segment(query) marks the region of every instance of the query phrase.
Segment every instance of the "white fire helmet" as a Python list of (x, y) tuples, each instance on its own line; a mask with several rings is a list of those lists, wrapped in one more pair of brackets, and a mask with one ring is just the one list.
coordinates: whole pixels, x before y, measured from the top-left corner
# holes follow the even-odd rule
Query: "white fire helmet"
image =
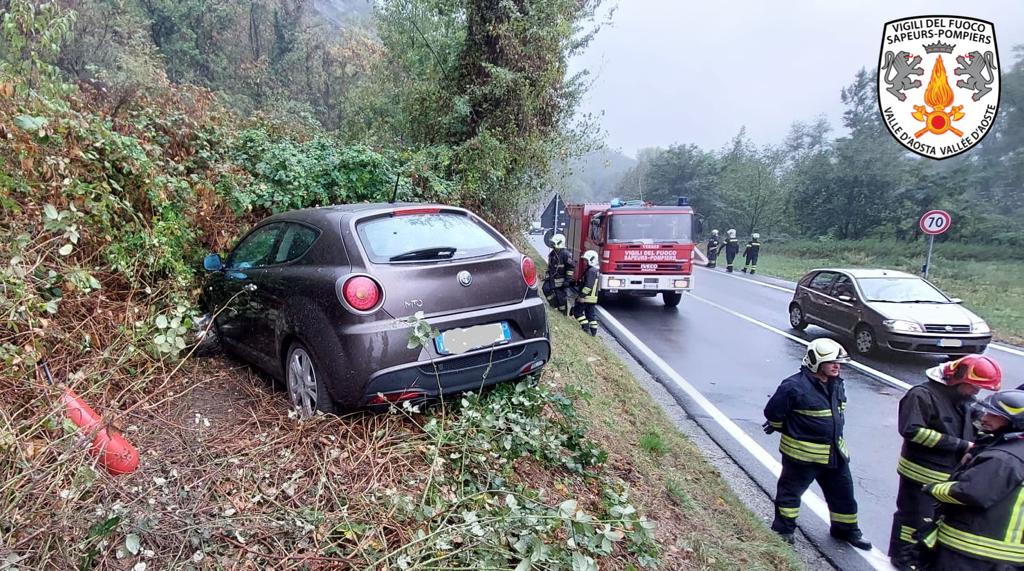
[(712, 235), (714, 236), (718, 236), (719, 234), (719, 230), (717, 229), (713, 229), (711, 232)]
[(759, 233), (754, 233), (753, 232), (752, 237), (754, 240), (758, 240), (760, 237)]
[(810, 342), (802, 361), (803, 365), (813, 372), (818, 372), (819, 365), (823, 363), (834, 362), (845, 363), (850, 361), (847, 351), (837, 342), (828, 338), (819, 338)]
[(731, 238), (735, 238), (736, 236), (736, 230), (734, 229), (729, 229), (727, 232), (728, 237)]
[(599, 266), (599, 257), (597, 252), (593, 250), (588, 250), (582, 255), (582, 259), (587, 262), (590, 266), (595, 268)]
[(564, 235), (560, 234), (554, 234), (551, 238), (552, 247), (557, 248), (565, 248), (566, 239)]

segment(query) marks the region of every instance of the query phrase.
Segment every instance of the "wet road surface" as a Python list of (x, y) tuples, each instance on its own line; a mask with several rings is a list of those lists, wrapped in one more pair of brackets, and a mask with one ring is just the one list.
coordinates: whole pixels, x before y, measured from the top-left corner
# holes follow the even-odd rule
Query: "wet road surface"
[[(675, 309), (666, 308), (659, 298), (631, 299), (605, 304), (605, 308), (767, 450), (777, 451), (778, 436), (762, 433), (763, 407), (782, 379), (797, 371), (804, 351), (800, 344), (731, 313), (727, 309), (806, 340), (829, 335), (849, 347), (851, 341), (811, 325), (802, 333), (789, 328), (787, 309), (792, 294), (756, 284), (720, 271), (699, 269), (693, 292)], [(898, 482), (895, 469), (901, 441), (896, 428), (897, 406), (903, 391), (880, 382), (873, 377), (847, 366), (843, 373), (849, 398), (845, 434), (849, 445), (862, 526), (872, 543), (884, 550), (887, 545)], [(885, 354), (875, 358), (859, 358), (855, 360), (913, 385), (924, 381), (924, 370), (943, 361), (944, 357)], [(988, 353), (1002, 365), (1006, 387), (1024, 382), (1024, 357), (990, 348)]]
[[(792, 284), (772, 279), (698, 268), (694, 289), (677, 308), (666, 308), (660, 298), (633, 298), (604, 302), (602, 307), (688, 381), (762, 447), (778, 458), (778, 435), (765, 435), (762, 430), (764, 405), (782, 379), (798, 370), (804, 346), (785, 334), (807, 340), (829, 335), (849, 348), (853, 342), (811, 325), (804, 333), (789, 328), (787, 310)], [(880, 381), (875, 375), (848, 366), (843, 369), (848, 399), (845, 434), (851, 454), (861, 526), (868, 538), (882, 551), (886, 551), (897, 486), (896, 464), (901, 441), (896, 429), (897, 404), (905, 391)], [(884, 354), (872, 358), (856, 357), (856, 361), (910, 385), (925, 381), (924, 370), (943, 361), (945, 357)], [(1024, 383), (1024, 356), (990, 347), (987, 353), (1002, 364), (1005, 388)], [(753, 465), (750, 474), (774, 492), (770, 474)], [(738, 462), (744, 454), (742, 450), (737, 451)]]

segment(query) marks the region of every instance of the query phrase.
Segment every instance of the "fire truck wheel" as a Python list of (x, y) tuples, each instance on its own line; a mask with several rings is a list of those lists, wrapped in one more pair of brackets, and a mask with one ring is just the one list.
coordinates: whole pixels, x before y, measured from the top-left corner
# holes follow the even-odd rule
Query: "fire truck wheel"
[(678, 306), (682, 298), (682, 292), (669, 292), (665, 291), (667, 292), (662, 292), (663, 301), (667, 307), (674, 307)]

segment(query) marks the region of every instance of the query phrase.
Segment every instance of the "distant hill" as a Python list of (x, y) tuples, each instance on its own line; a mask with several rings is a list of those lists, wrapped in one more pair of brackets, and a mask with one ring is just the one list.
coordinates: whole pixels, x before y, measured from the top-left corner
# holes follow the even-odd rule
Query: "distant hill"
[(555, 170), (560, 180), (558, 185), (564, 199), (568, 202), (606, 201), (615, 196), (616, 190), (622, 177), (637, 164), (636, 160), (629, 157), (616, 150), (604, 148), (589, 153), (557, 166)]
[(373, 9), (373, 0), (314, 0), (313, 5), (316, 11), (322, 15), (322, 16), (336, 25), (340, 26), (350, 22), (364, 19), (372, 15)]

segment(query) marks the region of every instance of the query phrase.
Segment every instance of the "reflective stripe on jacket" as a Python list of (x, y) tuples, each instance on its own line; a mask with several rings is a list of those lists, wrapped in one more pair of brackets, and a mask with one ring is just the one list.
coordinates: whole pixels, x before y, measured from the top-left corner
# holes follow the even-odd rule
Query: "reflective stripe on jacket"
[(962, 398), (954, 387), (930, 380), (922, 384), (912, 387), (902, 398), (899, 405), (898, 428), (904, 440), (897, 468), (899, 474), (920, 484), (940, 483), (946, 480), (959, 463), (974, 438), (973, 426), (968, 420), (967, 408), (971, 400)]
[(746, 244), (744, 252), (745, 257), (754, 255), (754, 256), (758, 255), (761, 245), (760, 241), (752, 240)]
[(593, 267), (588, 267), (580, 281), (580, 296), (579, 301), (582, 303), (596, 304), (598, 300), (599, 281), (600, 275), (599, 271)]
[(1024, 434), (1016, 433), (1001, 437), (983, 448), (965, 465), (955, 471), (948, 482), (927, 485), (925, 489), (941, 504), (937, 514), (941, 516), (936, 530), (938, 542), (948, 548), (974, 558), (1024, 566), (1024, 466)]
[(782, 382), (764, 409), (765, 417), (774, 428), (781, 432), (780, 453), (797, 462), (835, 466), (840, 456), (848, 461), (849, 455), (843, 436), (844, 419), (846, 402), (844, 382), (840, 376), (830, 380), (827, 386), (816, 379), (805, 366), (800, 371)]

